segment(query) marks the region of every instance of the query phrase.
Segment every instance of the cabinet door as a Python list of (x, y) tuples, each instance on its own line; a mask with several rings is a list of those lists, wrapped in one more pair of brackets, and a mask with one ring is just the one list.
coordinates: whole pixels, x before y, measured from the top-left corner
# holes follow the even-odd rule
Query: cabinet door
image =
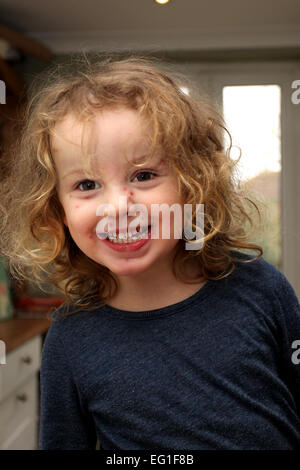
[(15, 431), (15, 433), (8, 439), (4, 442), (0, 449), (3, 450), (37, 450), (36, 429), (36, 420), (32, 418), (28, 417)]
[(39, 370), (41, 357), (41, 336), (36, 336), (36, 337), (7, 354), (5, 365), (1, 365), (0, 372), (0, 401), (4, 400), (8, 396), (30, 377)]
[(0, 450), (31, 450), (37, 448), (37, 436), (38, 394), (38, 384), (37, 373), (24, 384), (16, 390), (0, 404)]

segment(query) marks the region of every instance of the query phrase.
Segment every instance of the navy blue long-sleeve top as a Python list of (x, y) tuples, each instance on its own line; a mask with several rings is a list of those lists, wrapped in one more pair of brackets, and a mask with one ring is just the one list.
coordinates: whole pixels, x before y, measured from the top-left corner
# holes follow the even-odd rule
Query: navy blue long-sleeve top
[[(55, 313), (43, 347), (40, 376), (41, 396), (39, 449), (95, 449), (97, 438), (103, 450), (138, 450), (167, 449), (172, 450), (221, 449), (225, 450), (300, 449), (300, 307), (295, 292), (283, 274), (262, 258), (250, 263), (238, 263), (236, 269), (227, 278), (207, 281), (202, 288), (185, 300), (159, 309), (136, 312), (121, 310), (106, 305), (90, 311), (81, 311), (62, 318), (63, 306)], [(250, 255), (239, 255), (247, 260)]]

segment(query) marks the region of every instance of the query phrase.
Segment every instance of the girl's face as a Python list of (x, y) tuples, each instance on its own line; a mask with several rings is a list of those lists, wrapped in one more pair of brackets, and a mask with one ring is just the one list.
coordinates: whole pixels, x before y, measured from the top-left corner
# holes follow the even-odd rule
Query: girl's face
[[(147, 209), (149, 226), (151, 222), (151, 204), (168, 204), (169, 208), (174, 202), (184, 208), (177, 189), (177, 180), (174, 172), (168, 167), (162, 151), (158, 151), (146, 165), (137, 167), (129, 166), (126, 160), (137, 162), (151, 154), (151, 145), (147, 136), (150, 130), (136, 111), (125, 108), (103, 110), (97, 114), (90, 130), (89, 149), (93, 152), (92, 164), (93, 178), (85, 176), (82, 160), (81, 145), (82, 126), (73, 115), (69, 115), (55, 127), (55, 135), (52, 140), (52, 151), (58, 175), (58, 195), (64, 211), (64, 221), (75, 243), (89, 258), (106, 267), (116, 275), (134, 275), (150, 270), (153, 274), (162, 262), (170, 261), (179, 239), (174, 239), (174, 219), (172, 210), (170, 220), (170, 238), (162, 238), (161, 223), (161, 211), (160, 216), (159, 239), (150, 238), (143, 246), (134, 251), (117, 251), (96, 235), (96, 226), (102, 218), (95, 213), (100, 204), (108, 203), (114, 206), (116, 217), (116, 228), (119, 228), (119, 215), (121, 196), (126, 196), (128, 212), (131, 204), (143, 204)], [(128, 225), (139, 214), (132, 216), (125, 211)]]

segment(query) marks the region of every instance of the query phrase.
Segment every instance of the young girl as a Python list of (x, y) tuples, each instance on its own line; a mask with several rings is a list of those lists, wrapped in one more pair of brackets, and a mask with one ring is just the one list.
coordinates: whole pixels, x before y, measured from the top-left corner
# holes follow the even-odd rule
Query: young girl
[[(48, 82), (33, 96), (24, 119), (24, 130), (10, 159), (10, 168), (1, 190), (2, 223), (1, 250), (8, 258), (11, 271), (16, 278), (25, 278), (29, 267), (39, 283), (41, 270), (47, 272), (52, 283), (64, 293), (66, 301), (55, 313), (43, 347), (41, 371), (40, 449), (95, 449), (98, 440), (101, 449), (187, 449), (295, 449), (300, 447), (300, 367), (295, 348), (300, 340), (300, 312), (297, 297), (284, 275), (262, 257), (262, 248), (249, 242), (247, 228), (254, 223), (251, 209), (259, 210), (240, 185), (235, 173), (235, 163), (224, 149), (224, 124), (220, 115), (208, 104), (192, 93), (188, 95), (182, 91), (183, 81), (153, 61), (132, 57), (123, 60), (87, 61), (75, 70), (49, 74)], [(205, 204), (202, 240), (174, 236), (184, 218), (184, 204), (192, 204), (192, 228), (200, 228), (196, 213), (197, 204)], [(155, 204), (183, 208), (179, 218), (170, 210), (170, 236), (162, 235), (163, 216), (150, 217)], [(133, 205), (142, 206), (148, 215), (137, 225), (136, 238), (120, 239), (128, 232), (121, 227), (120, 217), (129, 224), (134, 221)], [(243, 250), (256, 250), (257, 256), (246, 254)], [(155, 226), (159, 228), (157, 238), (153, 237)]]

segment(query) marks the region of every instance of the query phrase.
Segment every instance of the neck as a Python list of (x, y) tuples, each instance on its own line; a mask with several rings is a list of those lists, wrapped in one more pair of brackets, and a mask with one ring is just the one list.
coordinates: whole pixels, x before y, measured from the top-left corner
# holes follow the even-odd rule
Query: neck
[(189, 297), (199, 290), (205, 283), (200, 273), (199, 266), (195, 262), (191, 262), (185, 267), (186, 277), (186, 281), (177, 280), (172, 271), (170, 264), (166, 263), (163, 267), (160, 262), (159, 270), (154, 270), (154, 266), (151, 270), (131, 276), (117, 276), (119, 288), (117, 292), (106, 304), (121, 310), (136, 311), (143, 311), (161, 308), (181, 301)]

